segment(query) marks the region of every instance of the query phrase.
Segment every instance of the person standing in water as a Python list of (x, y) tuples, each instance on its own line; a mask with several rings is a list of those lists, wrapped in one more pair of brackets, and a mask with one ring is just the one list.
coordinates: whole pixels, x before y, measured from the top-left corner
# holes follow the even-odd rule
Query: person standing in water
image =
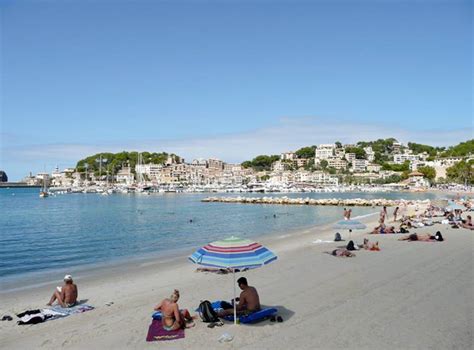
[(394, 211), (393, 214), (394, 219), (393, 220), (395, 223), (397, 220), (397, 216), (399, 209), (399, 207), (397, 206)]

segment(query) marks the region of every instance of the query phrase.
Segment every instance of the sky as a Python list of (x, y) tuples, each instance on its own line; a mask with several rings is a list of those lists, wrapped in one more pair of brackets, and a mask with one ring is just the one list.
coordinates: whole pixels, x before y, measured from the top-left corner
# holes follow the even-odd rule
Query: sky
[(6, 171), (11, 180), (19, 180), (30, 172), (51, 171), (56, 165), (61, 168), (74, 166), (79, 159), (95, 153), (127, 150), (175, 152), (186, 159), (217, 157), (229, 162), (240, 162), (262, 154), (276, 154), (306, 146), (337, 141), (345, 143), (391, 137), (403, 142), (409, 141), (441, 146), (453, 145), (473, 137), (472, 82), (473, 9), (471, 1), (357, 1), (138, 1), (81, 0), (42, 1), (0, 0), (0, 114), (0, 169)]

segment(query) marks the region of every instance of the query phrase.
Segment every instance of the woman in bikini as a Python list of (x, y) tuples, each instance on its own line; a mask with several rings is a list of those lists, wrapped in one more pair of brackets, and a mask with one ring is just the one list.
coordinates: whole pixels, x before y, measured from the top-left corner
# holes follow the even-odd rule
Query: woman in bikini
[(180, 311), (177, 302), (179, 299), (180, 295), (178, 290), (174, 290), (173, 294), (168, 298), (165, 299), (159, 304), (155, 307), (156, 311), (162, 311), (162, 324), (164, 329), (168, 331), (176, 330), (182, 328), (190, 328), (194, 326), (193, 318), (190, 314), (188, 310), (186, 309)]
[(444, 239), (439, 231), (434, 235), (436, 236), (433, 236), (429, 234), (419, 234), (415, 233), (398, 239), (400, 241), (405, 241), (403, 240), (412, 241), (425, 241), (429, 242), (434, 241), (443, 241)]
[(373, 243), (369, 242), (369, 241), (366, 237), (363, 242), (363, 246), (362, 247), (366, 250), (376, 251), (380, 251), (379, 244), (379, 242)]

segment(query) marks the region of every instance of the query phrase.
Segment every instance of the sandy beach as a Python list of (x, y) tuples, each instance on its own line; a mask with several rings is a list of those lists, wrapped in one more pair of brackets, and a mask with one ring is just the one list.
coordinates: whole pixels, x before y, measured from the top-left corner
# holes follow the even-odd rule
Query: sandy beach
[[(440, 229), (446, 239), (443, 243), (396, 241), (401, 235), (367, 235), (368, 230), (353, 233), (351, 237), (361, 244), (364, 237), (380, 242), (381, 252), (359, 251), (354, 258), (337, 258), (323, 253), (341, 246), (345, 242), (313, 243), (317, 239), (332, 240), (335, 232), (329, 226), (319, 227), (283, 236), (263, 239), (262, 243), (278, 255), (277, 261), (262, 268), (242, 273), (259, 292), (262, 304), (277, 307), (284, 323), (266, 321), (253, 325), (234, 325), (230, 323), (209, 330), (199, 319), (193, 329), (186, 330), (185, 339), (168, 342), (156, 342), (146, 343), (145, 339), (154, 305), (177, 288), (181, 293), (180, 306), (191, 310), (196, 308), (201, 300), (231, 299), (233, 291), (233, 276), (194, 272), (197, 266), (190, 263), (184, 256), (163, 262), (155, 261), (131, 263), (119, 268), (110, 268), (92, 277), (75, 279), (79, 289), (79, 298), (94, 306), (95, 310), (36, 325), (19, 326), (14, 322), (0, 322), (0, 349), (54, 348), (95, 349), (146, 349), (150, 348), (171, 349), (218, 349), (222, 348), (255, 349), (333, 349), (342, 348), (367, 349), (472, 349), (474, 304), (472, 303), (474, 274), (473, 264), (474, 232), (463, 229), (453, 229), (446, 225), (437, 225), (410, 231), (420, 233), (433, 233)], [(27, 309), (43, 307), (63, 276), (57, 275), (58, 283), (1, 295), (0, 313), (12, 315)], [(223, 344), (217, 340), (226, 331), (234, 336), (233, 341)], [(375, 226), (376, 216), (362, 219), (371, 228)]]

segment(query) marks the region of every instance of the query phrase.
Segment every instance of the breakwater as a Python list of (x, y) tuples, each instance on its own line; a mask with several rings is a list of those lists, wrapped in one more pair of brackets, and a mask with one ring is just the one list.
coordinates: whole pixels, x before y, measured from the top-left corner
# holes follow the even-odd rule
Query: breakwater
[(406, 204), (407, 205), (426, 205), (430, 203), (429, 199), (422, 200), (386, 199), (383, 198), (377, 199), (347, 198), (343, 199), (337, 198), (325, 199), (303, 198), (275, 197), (243, 197), (240, 196), (236, 197), (209, 197), (202, 199), (202, 202), (234, 203), (249, 204), (269, 204), (292, 205), (307, 205), (330, 206), (369, 206), (373, 207), (378, 206), (398, 206)]

